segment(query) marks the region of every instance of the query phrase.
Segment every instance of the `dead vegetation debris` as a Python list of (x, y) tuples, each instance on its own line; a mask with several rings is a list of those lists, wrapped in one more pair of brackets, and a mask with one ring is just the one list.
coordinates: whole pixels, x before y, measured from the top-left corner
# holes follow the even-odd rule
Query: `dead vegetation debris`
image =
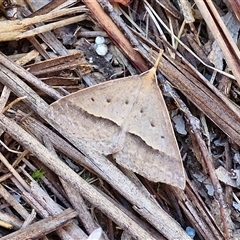
[[(238, 1), (231, 0), (217, 1), (177, 0), (179, 1), (155, 0), (110, 1), (104, 0), (89, 1), (63, 0), (54, 1), (14, 0), (1, 0), (0, 5), (0, 155), (0, 194), (1, 198), (0, 223), (0, 239), (106, 239), (193, 239), (198, 240), (217, 239), (240, 239), (240, 156), (239, 152), (240, 140), (240, 115), (239, 102), (240, 70), (239, 33), (240, 6)], [(76, 116), (63, 128), (61, 122), (55, 122), (46, 115), (49, 105), (70, 94), (91, 86), (113, 79), (124, 78), (145, 72), (153, 66), (161, 49), (164, 52), (157, 70), (157, 78), (167, 106), (171, 120), (165, 119), (174, 129), (184, 167), (186, 186), (182, 189), (160, 182), (155, 183), (117, 164), (113, 156), (93, 150), (81, 139), (67, 136), (68, 127), (75, 124)], [(81, 109), (82, 119), (91, 134), (103, 132), (105, 124), (94, 130), (94, 121), (101, 122), (99, 116), (90, 124), (84, 116), (92, 114)], [(177, 165), (165, 174), (176, 178)], [(172, 150), (171, 142), (164, 144)], [(72, 131), (72, 137), (80, 130)], [(153, 173), (155, 169), (149, 169), (148, 174)], [(149, 144), (145, 140), (140, 145)], [(150, 156), (145, 159), (147, 165)], [(124, 92), (124, 97), (131, 97)], [(154, 117), (148, 114), (149, 119)]]

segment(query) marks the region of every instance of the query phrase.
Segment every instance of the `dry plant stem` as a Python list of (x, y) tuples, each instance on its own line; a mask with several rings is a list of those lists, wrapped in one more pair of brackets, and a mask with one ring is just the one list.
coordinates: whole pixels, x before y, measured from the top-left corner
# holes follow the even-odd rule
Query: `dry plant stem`
[(87, 0), (82, 0), (89, 9), (94, 17), (95, 17), (100, 24), (107, 33), (108, 35), (118, 47), (119, 47), (126, 57), (128, 57), (136, 68), (141, 72), (146, 71), (147, 69), (146, 65), (143, 59), (139, 53), (135, 50), (133, 48), (128, 40), (119, 29), (113, 22), (111, 18), (105, 13), (100, 5), (97, 1)]
[[(29, 30), (31, 31), (40, 31), (38, 30), (40, 29), (36, 27), (41, 27), (44, 30), (42, 31), (47, 31), (37, 35), (41, 38), (42, 38), (43, 41), (47, 43), (50, 48), (61, 55), (66, 55), (68, 51), (65, 48), (62, 44), (54, 35), (50, 30), (48, 24), (47, 26), (42, 23), (37, 23), (36, 22), (35, 27), (37, 28), (33, 29), (33, 27), (30, 28), (34, 30)], [(44, 49), (34, 36), (26, 38), (33, 44), (33, 45), (36, 50), (46, 59), (50, 59), (50, 57), (46, 50)], [(25, 15), (29, 15), (30, 14), (29, 10), (25, 9), (23, 11)], [(54, 24), (57, 24), (57, 26), (59, 22), (58, 22)], [(64, 26), (66, 22), (64, 22)], [(27, 32), (23, 33), (26, 34)], [(37, 34), (36, 32), (34, 33)]]
[(22, 221), (18, 218), (15, 216), (5, 212), (1, 211), (0, 212), (0, 219), (3, 221), (8, 223), (12, 225), (14, 230), (19, 229), (20, 229), (23, 223), (23, 221)]
[[(113, 224), (112, 220), (108, 218), (107, 221), (107, 223), (108, 235), (110, 239), (114, 239), (114, 233)], [(122, 238), (122, 235), (121, 236)]]
[(37, 222), (31, 225), (26, 228), (19, 230), (13, 233), (1, 238), (1, 240), (10, 240), (8, 239), (15, 240), (36, 239), (37, 239), (53, 231), (62, 226), (63, 226), (73, 219), (77, 214), (74, 210), (70, 209), (67, 209), (61, 213), (56, 215)]
[(87, 235), (86, 234), (78, 225), (77, 227), (77, 224), (73, 222), (72, 222), (68, 224), (67, 224), (61, 229), (64, 234), (65, 231), (66, 235), (65, 239), (68, 240), (69, 240), (69, 236), (72, 240), (80, 240), (85, 239)]
[(42, 240), (48, 240), (50, 239), (45, 236), (40, 239)]
[(19, 174), (12, 166), (13, 165), (10, 165), (8, 161), (2, 154), (1, 152), (0, 155), (0, 160), (5, 166), (13, 175), (22, 185), (25, 189), (29, 189), (29, 187), (27, 183), (23, 180)]
[[(11, 176), (10, 179), (15, 186), (17, 188), (22, 192), (27, 191), (25, 189), (19, 182), (15, 177)], [(21, 172), (20, 170), (19, 172)]]
[(139, 50), (143, 51), (142, 54), (145, 53), (145, 49), (143, 49), (139, 42), (129, 29), (118, 13), (109, 2), (110, 1), (104, 0), (98, 0), (102, 7), (107, 13), (111, 18), (116, 25), (124, 32), (124, 35), (126, 35), (128, 39), (134, 48)]
[[(85, 8), (79, 7), (74, 7), (76, 8), (57, 10), (59, 11), (54, 11), (50, 13), (44, 15), (38, 16), (31, 18), (26, 18), (22, 20), (11, 20), (1, 21), (0, 24), (0, 42), (2, 41), (6, 41), (15, 40), (19, 39), (20, 35), (25, 32), (27, 27), (33, 24), (39, 23), (39, 22), (53, 19), (62, 16), (69, 14), (79, 13), (85, 11)], [(83, 15), (78, 17), (81, 19)], [(82, 20), (86, 18), (84, 16)]]
[[(95, 229), (98, 227), (92, 220), (91, 216), (87, 210), (87, 209), (81, 195), (80, 195), (78, 191), (76, 191), (75, 190), (72, 186), (68, 184), (61, 178), (59, 178), (59, 179), (62, 184), (64, 188), (65, 185), (65, 190), (68, 194), (68, 197), (69, 195), (71, 200), (71, 195), (74, 195), (74, 192), (76, 192), (76, 195), (81, 198), (78, 200), (75, 198), (77, 201), (78, 205), (78, 209), (81, 207), (79, 206), (81, 203), (82, 209), (84, 214), (80, 215), (84, 217), (82, 220), (83, 220), (83, 222), (87, 220), (89, 223), (90, 224), (92, 223), (91, 229), (87, 229), (89, 230), (89, 234)], [(44, 137), (44, 143), (45, 145), (51, 153), (58, 157), (52, 144), (48, 137)], [(35, 188), (40, 190), (37, 191), (38, 193), (37, 197), (39, 197), (39, 192), (42, 192), (42, 198), (44, 197), (44, 203), (48, 198), (48, 201), (52, 202), (54, 205), (54, 200), (53, 202), (51, 198), (47, 197), (49, 196), (45, 197), (43, 195), (45, 194), (40, 188), (37, 184), (34, 184)], [(56, 204), (57, 209), (54, 211), (61, 212), (61, 208), (59, 208)], [(71, 228), (75, 227), (75, 225), (73, 226), (67, 226), (69, 229), (69, 227)], [(53, 204), (47, 204), (47, 208), (48, 206)], [(75, 240), (74, 235), (72, 235), (72, 236)], [(51, 209), (50, 208), (51, 213), (53, 213)], [(109, 239), (107, 238), (105, 238), (105, 240)], [(67, 192), (66, 190), (67, 188)]]
[(185, 35), (191, 47), (194, 51), (206, 64), (211, 65), (211, 63), (207, 57), (206, 53), (203, 51), (203, 47), (197, 43), (195, 39), (194, 38), (194, 34), (192, 33), (185, 33)]
[(25, 208), (4, 188), (0, 183), (0, 195), (4, 198), (6, 202), (14, 208), (23, 219), (26, 219), (29, 215), (29, 214)]
[(2, 110), (2, 113), (5, 113), (6, 112), (14, 106), (12, 105), (14, 105), (22, 100), (26, 98), (27, 97), (21, 97), (19, 98), (18, 98), (13, 101)]
[(45, 5), (41, 8), (29, 15), (28, 17), (33, 17), (38, 15), (42, 15), (47, 13), (53, 10), (59, 6), (63, 3), (67, 1), (65, 0), (52, 0), (52, 1)]
[(132, 10), (131, 8), (132, 12), (132, 14), (131, 12), (132, 16), (133, 21), (136, 21), (137, 11), (139, 4), (139, 0), (135, 0), (137, 1), (134, 1), (132, 5)]
[(5, 222), (2, 220), (0, 220), (0, 226), (7, 229), (12, 229), (13, 227), (14, 226), (10, 224), (6, 222)]
[[(185, 191), (186, 192), (185, 196), (186, 197), (181, 200), (183, 200), (181, 204), (183, 207), (183, 203), (186, 201), (186, 204), (184, 204), (188, 208), (192, 207), (192, 209), (191, 213), (194, 217), (194, 221), (196, 221), (196, 226), (200, 225), (201, 221), (201, 225), (199, 230), (204, 238), (205, 239), (222, 239), (223, 237), (222, 233), (212, 217), (212, 216), (202, 199), (198, 194), (197, 189), (192, 186), (190, 181), (188, 179)], [(200, 214), (198, 213), (201, 213), (202, 218), (200, 218), (204, 220), (200, 221), (197, 220)], [(213, 233), (213, 237), (211, 237), (212, 235)]]
[(209, 228), (209, 226), (205, 223), (204, 218), (204, 216), (200, 216), (198, 208), (196, 212), (196, 206), (193, 204), (191, 202), (183, 192), (179, 193), (180, 192), (176, 190), (175, 194), (177, 195), (179, 199), (178, 201), (180, 206), (182, 210), (185, 214), (188, 220), (198, 233), (198, 235), (202, 237), (202, 239), (208, 239), (223, 240), (223, 237), (219, 237), (213, 234)]
[(9, 148), (8, 147), (4, 142), (0, 140), (0, 143), (2, 146), (3, 147), (8, 151), (12, 153), (21, 154), (21, 152), (13, 150)]
[(206, 22), (215, 39), (223, 52), (224, 56), (229, 68), (231, 69), (237, 81), (239, 86), (240, 86), (240, 71), (239, 67), (240, 63), (240, 52), (235, 43), (230, 35), (228, 30), (219, 15), (217, 11), (212, 2), (213, 1), (201, 1), (195, 0), (195, 2), (198, 8)]
[(0, 102), (0, 112), (2, 112), (6, 105), (10, 95), (11, 91), (7, 86), (4, 86), (4, 87), (1, 93)]
[[(43, 176), (42, 178), (41, 176), (41, 179), (43, 182), (51, 191), (63, 204), (66, 207), (70, 207), (70, 205), (66, 199), (64, 197), (53, 185), (48, 179), (49, 178), (47, 178)], [(23, 161), (26, 165), (27, 166), (33, 171), (35, 171), (38, 169), (32, 165), (29, 161), (24, 158)]]
[(229, 232), (228, 234), (228, 229), (230, 229), (226, 220), (228, 215), (226, 211), (226, 205), (223, 198), (223, 194), (221, 186), (217, 177), (215, 173), (215, 170), (213, 165), (211, 156), (201, 135), (200, 126), (199, 121), (194, 117), (192, 115), (186, 106), (176, 93), (176, 92), (172, 90), (170, 94), (174, 99), (179, 106), (181, 110), (184, 114), (187, 122), (197, 142), (203, 157), (206, 166), (207, 166), (211, 181), (213, 185), (214, 189), (214, 193), (217, 200), (220, 206), (220, 211), (222, 218), (224, 229), (225, 237), (230, 240)]
[[(146, 197), (149, 197), (149, 191), (147, 189), (136, 175), (135, 173), (127, 169), (120, 166), (119, 165), (120, 170), (134, 183), (143, 194), (145, 194)], [(150, 185), (150, 182), (149, 181), (145, 181), (148, 182)]]
[(52, 23), (46, 25), (40, 26), (31, 30), (29, 30), (16, 36), (16, 40), (22, 39), (25, 38), (32, 37), (38, 34), (53, 30), (61, 27), (75, 23), (77, 23), (86, 20), (86, 16), (84, 13), (83, 15), (75, 16), (77, 17), (72, 17), (67, 19)]
[[(166, 238), (161, 235), (154, 229), (149, 226), (149, 225), (145, 220), (138, 217), (133, 213), (125, 208), (125, 207), (114, 200), (111, 197), (101, 190), (97, 188), (95, 189), (107, 198), (105, 199), (107, 199), (120, 209), (122, 211), (126, 214), (132, 219), (138, 223), (140, 227), (148, 231), (151, 235), (153, 237), (156, 239), (161, 240), (165, 240)], [(146, 189), (145, 190), (146, 192)]]
[(59, 57), (43, 61), (34, 64), (28, 65), (25, 68), (35, 76), (46, 74), (54, 72), (57, 72), (68, 69), (75, 69), (79, 67), (84, 63), (86, 64), (88, 62), (84, 61), (83, 53), (82, 52), (78, 52), (78, 53), (69, 54), (65, 56), (61, 57)]
[(89, 234), (95, 229), (98, 227), (96, 223), (93, 220), (88, 210), (87, 209), (86, 205), (80, 193), (74, 189), (68, 184), (64, 181), (62, 180), (61, 182), (63, 187), (65, 190), (69, 200), (74, 208), (78, 213), (79, 218), (82, 223), (84, 227), (88, 233)]
[[(34, 198), (35, 199), (47, 210), (50, 215), (54, 215), (59, 213), (62, 212), (62, 208), (39, 186), (37, 182), (33, 181), (30, 184), (31, 189), (30, 193)], [(69, 232), (70, 235), (76, 235), (80, 228), (74, 223), (69, 223), (70, 226), (71, 224), (71, 230), (72, 228), (73, 232)], [(81, 230), (79, 234), (83, 234)], [(72, 236), (73, 238), (75, 237), (73, 236)]]
[(240, 20), (240, 2), (235, 0), (228, 0), (228, 1), (231, 5), (231, 7), (235, 14), (239, 22)]
[(80, 5), (78, 4), (79, 0), (66, 0), (66, 1), (56, 8), (57, 9), (70, 8), (72, 6)]
[[(204, 62), (185, 44), (177, 37), (174, 35), (171, 36), (186, 49), (192, 55), (200, 62), (205, 66), (224, 75), (225, 75), (232, 79), (235, 79), (235, 76), (226, 72), (215, 68), (209, 65), (208, 65)], [(149, 14), (152, 13), (153, 13), (155, 17), (164, 27), (170, 34), (172, 34), (170, 29), (169, 28), (161, 19), (157, 14), (152, 8), (150, 4), (145, 0), (144, 1), (144, 2), (146, 5), (145, 7)], [(184, 27), (184, 23), (181, 27), (180, 31), (179, 35), (180, 34)], [(173, 47), (167, 42), (164, 43), (171, 48)], [(176, 54), (180, 55), (179, 54), (178, 51)], [(150, 56), (147, 58), (151, 59)], [(149, 43), (147, 44), (150, 44), (150, 42), (148, 41)], [(194, 31), (195, 33), (195, 30)], [(164, 39), (163, 40), (164, 42)], [(152, 43), (151, 44), (152, 46)]]
[(36, 217), (36, 211), (33, 209), (32, 208), (31, 214), (29, 214), (27, 218), (25, 220), (21, 228), (21, 229), (26, 227), (30, 225), (34, 220)]
[[(0, 63), (5, 62), (1, 68), (1, 76), (3, 74), (12, 78), (16, 77), (13, 73), (9, 71), (9, 69), (38, 88), (50, 96), (57, 100), (58, 99), (62, 97), (58, 92), (50, 87), (46, 84), (41, 81), (36, 77), (30, 73), (28, 71), (17, 65), (13, 62), (11, 61), (1, 53), (0, 54)], [(8, 69), (3, 66), (8, 66)], [(21, 96), (22, 97), (26, 95)]]
[(68, 51), (63, 45), (55, 36), (52, 32), (46, 32), (41, 34), (40, 33), (40, 38), (54, 51), (60, 55), (63, 56), (68, 54)]
[(101, 30), (91, 31), (84, 30), (77, 32), (76, 36), (79, 37), (83, 37), (87, 39), (90, 38), (96, 38), (97, 36), (108, 37), (108, 36), (105, 31)]
[[(46, 192), (44, 192), (36, 182), (32, 181), (30, 185), (31, 185), (31, 191), (29, 192), (31, 197), (33, 197), (36, 202), (41, 205), (40, 209), (39, 206), (36, 210), (41, 216), (45, 217), (45, 218), (50, 216), (48, 215), (54, 215), (58, 214), (62, 212), (62, 210), (58, 204), (52, 200)], [(69, 230), (61, 229), (63, 228), (57, 230), (58, 235), (62, 237), (63, 240), (72, 239), (78, 239), (77, 235), (78, 236), (86, 237), (85, 233), (74, 223), (72, 222), (68, 224), (65, 226), (71, 227), (67, 229)], [(38, 211), (42, 208), (41, 207), (46, 210), (43, 213)], [(29, 197), (29, 196), (25, 194), (25, 196)]]
[[(224, 132), (235, 142), (240, 146), (240, 124), (235, 124), (240, 122), (240, 112), (238, 107), (236, 106), (213, 86), (209, 84), (206, 79), (199, 75), (196, 75), (185, 70), (187, 66), (179, 63), (176, 61), (166, 56), (168, 58), (168, 62), (163, 58), (159, 66), (159, 69), (168, 80), (178, 89), (199, 109), (219, 127)], [(172, 64), (169, 63), (172, 62)]]
[(195, 21), (195, 19), (194, 19), (192, 11), (190, 2), (186, 0), (178, 0), (179, 6), (181, 10), (182, 14), (183, 13), (185, 21), (187, 22), (185, 23), (191, 23)]
[[(232, 168), (233, 164), (232, 159), (230, 148), (230, 146), (229, 142), (226, 142), (225, 145), (225, 152), (226, 166), (226, 170), (230, 172)], [(232, 186), (226, 184), (225, 189), (225, 199), (227, 206), (232, 206), (233, 204), (233, 191)]]
[[(3, 112), (1, 111), (5, 108), (5, 104), (6, 105), (11, 93), (10, 87), (9, 89), (7, 86), (4, 86), (4, 87), (1, 93), (0, 102), (0, 112)], [(0, 128), (0, 138), (1, 136), (3, 133), (3, 132)]]
[[(60, 238), (60, 239), (67, 240), (74, 240), (76, 239), (74, 239), (68, 234), (69, 233), (62, 229), (57, 229), (56, 232)], [(81, 240), (82, 239), (78, 239), (76, 240)]]
[[(49, 59), (50, 57), (48, 53), (37, 40), (35, 36), (31, 37), (28, 37), (27, 40), (33, 45), (35, 52), (36, 50), (38, 54), (42, 54), (40, 55), (45, 59)], [(17, 65), (21, 65), (21, 66), (23, 65), (19, 64)]]
[[(203, 158), (208, 169), (209, 175), (214, 188), (214, 193), (217, 200), (220, 206), (220, 213), (222, 218), (224, 229), (224, 231), (226, 239), (230, 239), (228, 229), (230, 229), (226, 220), (228, 215), (226, 211), (227, 208), (225, 202), (224, 203), (223, 192), (220, 183), (216, 175), (214, 167), (212, 163), (212, 159), (210, 155), (203, 139), (200, 135), (200, 126), (193, 125), (193, 123), (190, 123), (191, 129), (194, 132), (195, 136), (196, 139), (198, 143), (203, 156)], [(190, 122), (192, 121), (189, 118)]]
[(16, 59), (14, 62), (18, 65), (23, 66), (25, 65), (36, 58), (40, 55), (39, 50), (41, 49), (45, 50), (47, 49), (47, 45), (43, 43), (41, 44), (38, 42), (37, 42), (39, 45), (40, 46), (39, 49), (36, 49), (36, 47), (34, 46), (35, 49), (34, 49), (25, 54), (20, 55), (21, 57)]
[[(141, 239), (155, 239), (142, 229), (133, 221), (107, 200), (74, 172), (52, 154), (35, 139), (32, 137), (14, 122), (1, 114), (0, 117), (0, 126), (17, 141), (21, 143), (24, 147), (28, 149), (46, 165), (69, 184), (76, 189), (90, 202), (111, 218), (115, 222), (124, 229), (128, 229), (132, 236)], [(126, 177), (122, 176), (122, 181), (124, 181), (126, 185), (130, 185), (133, 193), (138, 196), (138, 204), (136, 207), (143, 216), (149, 219), (149, 215), (154, 215), (159, 223), (153, 222), (151, 218), (149, 222), (154, 226), (169, 239), (191, 239), (164, 211), (159, 208), (161, 207), (156, 208), (151, 200), (148, 200), (142, 196), (140, 194), (134, 185), (129, 182)], [(100, 154), (93, 152), (89, 153), (83, 146), (83, 150), (92, 161), (99, 165), (101, 161), (105, 162), (105, 159)], [(117, 171), (114, 166), (109, 169), (109, 175), (113, 170)], [(116, 173), (114, 171), (115, 176), (116, 178)]]
[(19, 164), (22, 160), (29, 152), (28, 150), (24, 150), (17, 158), (12, 164), (12, 166), (15, 168), (18, 164), (19, 166)]
[[(204, 85), (200, 88), (208, 88), (210, 91), (209, 95), (211, 96), (211, 92), (216, 96), (212, 96), (212, 98), (219, 98), (218, 102), (219, 101), (222, 101), (224, 106), (225, 104), (228, 109), (229, 107), (229, 111), (233, 111), (234, 112), (230, 114), (235, 118), (240, 119), (239, 114), (240, 116), (240, 109), (237, 105), (232, 103), (232, 101), (223, 94), (219, 92), (219, 90), (214, 86), (200, 73), (184, 58), (178, 52), (177, 55), (180, 58), (183, 63), (184, 64), (178, 64), (180, 63), (176, 61), (172, 61), (168, 58), (170, 63), (175, 64), (177, 69), (180, 69), (180, 73), (181, 72), (184, 74), (191, 80), (191, 76), (197, 79), (200, 84), (196, 84), (196, 86), (200, 85), (198, 86)], [(224, 112), (226, 112), (226, 111), (224, 108)], [(214, 108), (216, 107), (218, 106), (214, 106)], [(225, 122), (228, 123), (228, 121)]]
[[(11, 173), (6, 173), (8, 174), (4, 174), (4, 175), (0, 177), (0, 183), (4, 182), (5, 181), (13, 176)], [(19, 169), (17, 169), (17, 172), (21, 172), (21, 170)]]
[(39, 215), (40, 216), (43, 218), (45, 218), (49, 217), (49, 215), (47, 211), (48, 210), (45, 210), (35, 198), (29, 193), (25, 191), (23, 191), (21, 196), (25, 202), (29, 204)]
[(166, 0), (160, 1), (161, 0), (156, 0), (156, 4), (159, 4), (164, 10), (170, 14), (175, 18), (179, 20), (183, 17), (182, 16), (180, 12), (178, 12), (180, 11), (176, 9), (172, 3)]
[[(45, 43), (55, 52), (62, 56), (67, 55), (68, 53), (68, 51), (63, 45), (55, 36), (52, 32), (48, 31), (39, 35), (39, 36), (43, 41)], [(33, 45), (37, 50), (38, 48), (37, 45), (39, 45), (36, 41), (35, 37), (31, 37), (27, 39), (33, 44)], [(39, 49), (40, 50), (38, 50), (45, 59), (49, 59), (50, 57), (48, 53), (44, 50)], [(25, 15), (30, 15), (31, 13), (29, 10), (25, 9), (23, 10)], [(36, 25), (42, 25), (42, 23), (40, 23)]]

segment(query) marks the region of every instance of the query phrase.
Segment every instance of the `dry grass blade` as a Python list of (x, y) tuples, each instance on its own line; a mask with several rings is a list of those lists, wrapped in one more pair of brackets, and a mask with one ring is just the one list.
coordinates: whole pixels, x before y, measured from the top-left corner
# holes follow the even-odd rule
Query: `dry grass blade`
[(33, 18), (28, 18), (21, 20), (12, 20), (0, 21), (0, 42), (5, 41), (10, 41), (28, 37), (33, 36), (37, 34), (45, 32), (67, 25), (86, 19), (86, 15), (81, 15), (68, 20), (69, 21), (58, 22), (47, 25), (40, 27), (37, 28), (33, 30), (26, 31), (28, 27), (38, 23), (42, 22), (63, 16), (65, 15), (77, 13), (86, 11), (83, 7), (78, 7), (74, 9), (64, 9), (52, 12), (44, 15), (32, 17)]
[(219, 15), (215, 7), (211, 1), (196, 1), (196, 4), (206, 22), (208, 23), (208, 27), (209, 27), (212, 33), (224, 54), (226, 62), (227, 62), (229, 67), (233, 73), (234, 74), (239, 86), (240, 86), (240, 72), (239, 68), (240, 62), (240, 52), (238, 48), (232, 38), (228, 30)]

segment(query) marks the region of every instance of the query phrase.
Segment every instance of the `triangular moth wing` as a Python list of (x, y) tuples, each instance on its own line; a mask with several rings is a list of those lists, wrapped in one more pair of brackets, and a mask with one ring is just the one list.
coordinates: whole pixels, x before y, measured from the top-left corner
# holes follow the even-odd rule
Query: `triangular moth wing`
[(185, 185), (185, 180), (182, 163), (181, 159), (169, 155), (169, 154), (162, 151), (155, 150), (146, 144), (142, 139), (135, 135), (130, 133), (126, 133), (126, 135), (123, 149), (113, 155), (117, 162), (122, 166), (137, 173), (142, 176), (152, 181), (157, 182), (161, 182), (184, 189)]
[(85, 142), (86, 146), (95, 149), (99, 152), (105, 155), (111, 154), (114, 150), (115, 146), (113, 145), (114, 137), (119, 135), (121, 130), (116, 124), (109, 120), (93, 116), (84, 111), (78, 106), (72, 102), (68, 101), (68, 98), (64, 97), (50, 105), (46, 113), (53, 123), (58, 125), (58, 129), (62, 129), (64, 136), (70, 137), (76, 141), (80, 140)]
[[(47, 110), (46, 114), (69, 135), (69, 134), (77, 140), (80, 139), (84, 141), (89, 146), (106, 155), (114, 153), (118, 147), (118, 139), (121, 134), (122, 130), (120, 127), (125, 120), (132, 108), (137, 96), (142, 83), (138, 78), (140, 76), (135, 76), (135, 80), (131, 77), (110, 81), (93, 86), (68, 95), (51, 104)], [(133, 86), (130, 90), (129, 86)]]
[[(173, 130), (171, 123), (171, 120), (162, 95), (158, 86), (155, 79), (150, 70), (150, 71), (143, 74), (141, 76), (143, 79), (143, 84), (142, 84), (134, 106), (127, 119), (126, 118), (126, 123), (128, 132), (136, 135), (146, 142), (146, 144), (154, 149), (159, 151), (178, 160), (180, 162), (182, 162), (178, 147)], [(154, 79), (150, 80), (152, 76)]]
[[(111, 120), (120, 127), (128, 116), (134, 104), (140, 88), (141, 88), (142, 82), (139, 78), (139, 75), (134, 76), (113, 80), (96, 85), (92, 86), (69, 95), (63, 98), (70, 102), (71, 102), (88, 113), (98, 117)], [(62, 99), (58, 100), (61, 101)]]

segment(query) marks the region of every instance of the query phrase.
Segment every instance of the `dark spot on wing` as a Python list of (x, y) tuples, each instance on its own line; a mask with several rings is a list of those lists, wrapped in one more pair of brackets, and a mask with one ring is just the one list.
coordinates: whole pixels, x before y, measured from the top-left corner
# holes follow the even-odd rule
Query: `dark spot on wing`
[(152, 121), (151, 123), (151, 127), (155, 127), (155, 125)]

